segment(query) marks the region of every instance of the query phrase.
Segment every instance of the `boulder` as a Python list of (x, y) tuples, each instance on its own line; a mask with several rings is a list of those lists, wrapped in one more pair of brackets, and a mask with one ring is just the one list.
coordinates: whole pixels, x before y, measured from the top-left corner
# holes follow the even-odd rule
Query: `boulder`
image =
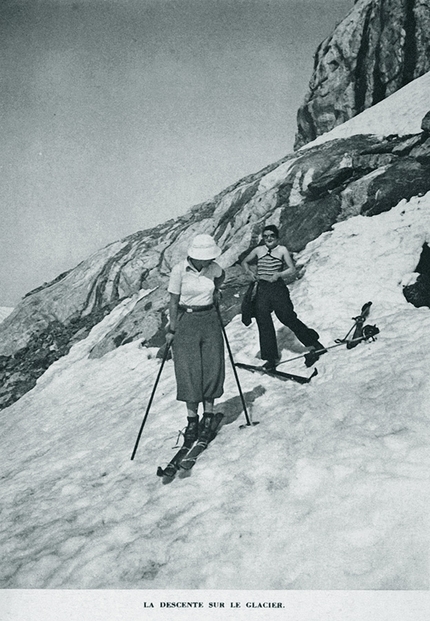
[(316, 52), (313, 71), (306, 96), (297, 116), (298, 128), (295, 143), (297, 149), (384, 99), (413, 80), (430, 70), (430, 0), (359, 0), (354, 6), (346, 18), (337, 26), (332, 35), (322, 42)]
[(430, 135), (430, 110), (425, 116), (423, 119), (421, 127), (424, 133), (428, 135), (429, 133)]

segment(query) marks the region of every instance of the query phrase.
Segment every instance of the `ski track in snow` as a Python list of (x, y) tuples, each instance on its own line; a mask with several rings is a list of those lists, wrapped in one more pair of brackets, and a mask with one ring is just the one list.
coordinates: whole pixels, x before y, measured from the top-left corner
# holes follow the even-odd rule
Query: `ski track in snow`
[[(430, 466), (428, 412), (430, 397), (430, 309), (412, 307), (402, 296), (402, 281), (410, 276), (418, 262), (423, 242), (430, 241), (430, 193), (372, 218), (358, 216), (341, 223), (307, 246), (297, 259), (306, 269), (304, 277), (290, 288), (299, 317), (318, 330), (325, 345), (346, 334), (364, 302), (373, 301), (368, 321), (381, 329), (376, 342), (359, 344), (355, 349), (335, 348), (317, 362), (318, 375), (304, 386), (238, 370), (253, 419), (260, 422), (259, 426), (238, 429), (245, 422), (228, 358), (226, 390), (216, 407), (227, 414), (223, 428), (188, 476), (179, 476), (167, 486), (155, 475), (157, 466), (166, 464), (172, 455), (178, 430), (185, 425), (185, 405), (176, 402), (172, 361), (167, 361), (135, 460), (129, 460), (160, 363), (152, 351), (133, 342), (92, 361), (87, 357), (92, 346), (135, 304), (136, 298), (126, 300), (45, 373), (32, 391), (1, 413), (3, 441), (1, 487), (0, 555), (3, 559), (0, 580), (2, 588), (247, 589), (428, 589), (428, 530)], [(236, 361), (255, 363), (258, 346), (256, 323), (245, 329), (238, 316), (226, 328)], [(288, 331), (277, 323), (284, 360), (303, 350)], [(312, 372), (299, 360), (279, 368), (304, 375)]]

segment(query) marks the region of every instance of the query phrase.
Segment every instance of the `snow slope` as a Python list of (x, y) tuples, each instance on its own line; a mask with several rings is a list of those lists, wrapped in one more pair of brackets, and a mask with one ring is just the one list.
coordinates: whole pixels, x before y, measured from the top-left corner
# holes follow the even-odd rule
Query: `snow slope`
[[(1, 585), (8, 588), (273, 589), (428, 589), (428, 528), (430, 472), (428, 409), (430, 401), (430, 309), (414, 309), (402, 296), (401, 281), (412, 273), (424, 242), (430, 240), (430, 194), (372, 218), (356, 217), (340, 224), (308, 246), (299, 259), (306, 267), (306, 276), (292, 287), (292, 297), (304, 321), (320, 330), (322, 342), (328, 344), (348, 331), (352, 318), (369, 299), (373, 302), (371, 320), (382, 330), (376, 343), (361, 344), (352, 350), (334, 349), (317, 363), (319, 374), (306, 386), (239, 372), (256, 427), (239, 430), (243, 417), (232, 372), (228, 374), (225, 396), (218, 402), (227, 419), (217, 439), (198, 462), (190, 477), (178, 478), (167, 487), (155, 475), (156, 467), (171, 456), (177, 430), (185, 423), (184, 406), (176, 402), (172, 362), (167, 362), (135, 461), (130, 456), (160, 361), (135, 341), (95, 361), (87, 357), (92, 346), (135, 301), (125, 301), (64, 358), (53, 364), (30, 393), (2, 413), (3, 450), (1, 495), (3, 506), (0, 528)], [(259, 350), (255, 325), (245, 328), (237, 317), (228, 327), (229, 340), (237, 360), (252, 361)], [(286, 356), (301, 349), (285, 328), (280, 340), (289, 346)], [(299, 373), (308, 372), (299, 360), (284, 367)]]
[[(137, 301), (128, 299), (40, 378), (35, 389), (0, 414), (3, 443), (1, 458), (0, 585), (6, 589), (199, 589), (328, 590), (411, 590), (427, 592), (429, 585), (430, 436), (428, 421), (430, 398), (430, 309), (410, 306), (402, 296), (402, 283), (410, 280), (425, 241), (430, 242), (430, 194), (371, 218), (353, 217), (309, 244), (297, 260), (306, 267), (304, 277), (291, 286), (291, 295), (302, 320), (319, 330), (325, 344), (345, 335), (363, 303), (373, 301), (369, 323), (376, 323), (380, 330), (377, 341), (348, 350), (335, 347), (316, 364), (319, 374), (306, 386), (241, 372), (240, 378), (253, 419), (260, 425), (239, 430), (244, 420), (232, 371), (228, 371), (225, 394), (217, 407), (226, 413), (225, 423), (213, 445), (203, 454), (189, 477), (180, 477), (165, 487), (154, 474), (172, 455), (178, 429), (185, 425), (184, 405), (176, 403), (172, 361), (166, 363), (135, 461), (129, 460), (159, 366), (155, 350), (142, 349), (137, 342), (125, 345), (99, 359), (88, 359), (89, 350)], [(353, 133), (417, 132), (429, 101), (428, 74), (344, 126)], [(237, 317), (226, 329), (236, 360), (255, 362), (258, 348), (255, 323), (246, 329)], [(278, 333), (287, 359), (302, 349), (284, 327)], [(297, 373), (309, 373), (300, 360), (282, 367)], [(412, 603), (401, 618), (419, 618)], [(394, 101), (395, 111), (387, 122), (387, 101)], [(411, 105), (418, 114), (406, 124)], [(390, 618), (378, 607), (378, 620)], [(347, 619), (354, 606), (348, 606), (342, 618)], [(336, 136), (337, 128), (323, 138)]]

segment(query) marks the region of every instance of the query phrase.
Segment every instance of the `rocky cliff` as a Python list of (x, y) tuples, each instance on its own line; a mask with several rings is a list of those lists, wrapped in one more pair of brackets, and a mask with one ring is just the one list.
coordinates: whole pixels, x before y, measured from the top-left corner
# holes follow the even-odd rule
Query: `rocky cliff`
[[(428, 114), (421, 120), (430, 100), (430, 73), (418, 80), (422, 104), (415, 109), (417, 130), (414, 134), (380, 136), (357, 134), (308, 146), (257, 173), (242, 179), (211, 200), (193, 208), (183, 216), (154, 228), (134, 234), (104, 248), (73, 269), (29, 294), (0, 325), (0, 407), (7, 407), (34, 386), (39, 376), (56, 360), (68, 352), (73, 343), (86, 337), (93, 326), (125, 298), (134, 297), (133, 311), (120, 319), (110, 333), (94, 346), (90, 356), (99, 357), (131, 340), (140, 339), (148, 346), (160, 346), (164, 341), (167, 301), (166, 284), (171, 267), (184, 256), (191, 238), (200, 231), (212, 234), (223, 250), (220, 262), (227, 271), (222, 310), (226, 322), (239, 311), (240, 299), (245, 283), (238, 262), (257, 242), (263, 225), (273, 222), (279, 226), (283, 240), (293, 253), (298, 253), (311, 241), (330, 229), (334, 223), (359, 214), (369, 217), (390, 209), (401, 201), (430, 191), (430, 130)], [(416, 295), (416, 282), (412, 287), (410, 296)]]
[[(357, 128), (354, 124), (359, 115), (292, 154), (256, 173), (243, 178), (210, 200), (194, 207), (184, 215), (148, 230), (138, 232), (100, 250), (74, 268), (26, 295), (20, 304), (0, 324), (0, 409), (8, 406), (32, 388), (50, 365), (68, 352), (74, 343), (86, 337), (95, 325), (124, 299), (133, 298), (133, 310), (121, 315), (111, 332), (93, 346), (90, 356), (98, 357), (136, 338), (148, 346), (160, 346), (164, 341), (167, 301), (166, 285), (171, 267), (185, 255), (191, 238), (200, 231), (213, 235), (223, 250), (220, 262), (227, 272), (221, 311), (226, 322), (239, 311), (241, 294), (246, 284), (239, 265), (241, 259), (257, 242), (264, 224), (273, 223), (279, 226), (283, 240), (292, 252), (298, 254), (311, 241), (331, 229), (335, 223), (355, 215), (371, 216), (390, 209), (401, 201), (430, 191), (430, 73), (414, 80), (429, 64), (429, 1), (407, 0), (359, 0), (347, 18), (318, 50), (311, 97), (299, 114), (309, 131), (305, 141), (369, 107), (361, 116), (380, 108), (382, 113), (370, 117)], [(408, 282), (405, 292), (414, 304), (419, 305), (428, 299), (427, 256), (425, 252), (415, 282)], [(401, 101), (382, 109), (392, 92), (413, 79)], [(304, 132), (298, 140), (305, 142)]]
[(379, 102), (416, 78), (430, 70), (430, 0), (358, 0), (349, 14), (337, 27), (331, 36), (321, 43), (315, 55), (313, 72), (304, 102), (298, 112), (298, 130), (296, 136), (295, 149), (300, 147)]

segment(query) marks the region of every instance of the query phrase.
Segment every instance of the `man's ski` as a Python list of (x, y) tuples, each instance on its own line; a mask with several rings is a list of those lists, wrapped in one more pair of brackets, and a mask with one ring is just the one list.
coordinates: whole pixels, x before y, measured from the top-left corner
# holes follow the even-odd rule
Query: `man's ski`
[[(347, 349), (350, 349), (354, 347), (360, 342), (365, 339), (365, 335), (363, 332), (364, 323), (367, 318), (369, 314), (372, 302), (368, 302), (363, 305), (360, 313), (357, 317), (353, 317), (354, 324), (344, 339), (338, 339), (334, 341), (337, 343), (341, 343), (346, 342)], [(348, 339), (349, 334), (354, 330), (352, 337)]]
[(301, 384), (309, 383), (314, 376), (318, 374), (317, 369), (315, 369), (311, 376), (307, 377), (301, 376), (294, 374), (289, 373), (276, 370), (268, 370), (263, 366), (259, 366), (242, 363), (235, 363), (235, 366), (252, 372), (258, 372), (267, 375), (275, 377), (285, 381), (290, 380), (294, 381)]
[(179, 468), (185, 470), (190, 470), (194, 466), (199, 455), (206, 449), (208, 445), (216, 436), (220, 427), (222, 420), (224, 416), (222, 413), (218, 412), (214, 414), (211, 426), (211, 434), (207, 440), (198, 440), (194, 445), (188, 452), (181, 460), (178, 465)]
[[(351, 319), (355, 322), (343, 339), (335, 339), (335, 345), (326, 346), (323, 350), (311, 350), (302, 354), (279, 362), (277, 365), (278, 366), (304, 357), (306, 366), (310, 366), (316, 362), (321, 354), (326, 352), (331, 349), (344, 345), (349, 349), (353, 348), (361, 342), (366, 341), (375, 340), (379, 330), (376, 325), (363, 325), (368, 316), (372, 302), (368, 302), (362, 306), (360, 315)], [(353, 332), (351, 337), (351, 332)]]

